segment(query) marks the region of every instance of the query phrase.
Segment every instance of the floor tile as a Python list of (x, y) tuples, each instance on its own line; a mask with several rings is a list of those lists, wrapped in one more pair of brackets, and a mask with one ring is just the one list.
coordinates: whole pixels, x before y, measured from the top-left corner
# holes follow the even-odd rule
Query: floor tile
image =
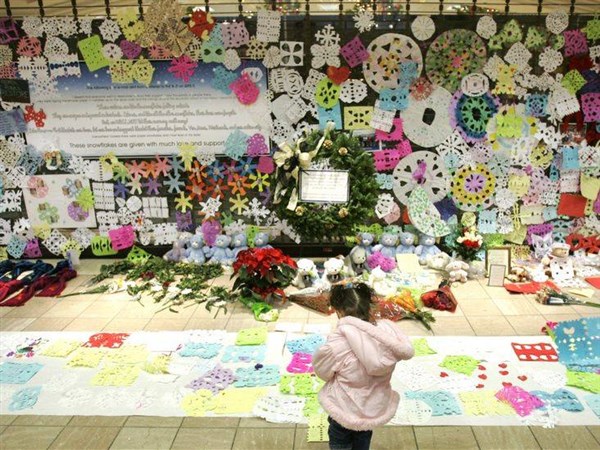
[(0, 317), (0, 331), (21, 331), (27, 326), (31, 323), (37, 319), (33, 318), (20, 318)]
[(522, 316), (505, 316), (508, 321), (511, 325), (515, 331), (517, 335), (523, 336), (528, 335), (543, 335), (541, 329), (546, 323), (547, 319), (540, 315), (524, 315)]
[(9, 427), (5, 426), (0, 426), (0, 433), (1, 435), (3, 431)]
[(503, 314), (493, 301), (489, 298), (461, 298), (459, 301), (459, 305), (464, 315), (469, 317), (474, 316), (497, 316)]
[(182, 331), (185, 327), (189, 320), (189, 318), (171, 318), (167, 319), (163, 318), (155, 318), (149, 320), (144, 329), (146, 331)]
[(125, 307), (125, 303), (120, 301), (115, 302), (113, 301), (100, 299), (93, 303), (78, 316), (81, 318), (107, 318), (111, 319), (115, 317)]
[(226, 326), (226, 331), (231, 332), (236, 332), (242, 329), (256, 327), (266, 325), (269, 331), (274, 331), (276, 326), (275, 322), (271, 322), (266, 324), (262, 322), (257, 321), (253, 318), (243, 319), (238, 319), (230, 318)]
[(240, 418), (236, 417), (184, 417), (181, 426), (183, 428), (235, 428), (239, 425)]
[(213, 431), (209, 432), (205, 429), (197, 428), (181, 428), (178, 432), (171, 448), (179, 450), (187, 450), (191, 449), (198, 450), (227, 450), (231, 449), (236, 433), (236, 428), (229, 428), (219, 429), (217, 432)]
[(466, 284), (458, 283), (453, 284), (452, 289), (453, 294), (457, 297), (464, 298), (489, 298), (489, 294), (477, 281), (473, 280), (469, 280)]
[(504, 316), (472, 316), (468, 320), (477, 336), (512, 336), (516, 334), (514, 330), (508, 321)]
[(2, 450), (36, 450), (48, 448), (62, 430), (62, 427), (40, 426), (9, 426), (4, 431), (0, 437), (0, 442)]
[(46, 317), (42, 316), (42, 317), (35, 320), (24, 328), (24, 331), (62, 331), (68, 325), (73, 321), (73, 317)]
[(78, 316), (94, 302), (90, 300), (79, 299), (77, 300), (70, 299), (61, 300), (53, 307), (41, 316), (43, 318), (68, 317), (74, 318)]
[(289, 449), (293, 448), (295, 432), (295, 428), (238, 428), (232, 448), (232, 450), (276, 450)]
[(205, 304), (199, 304), (194, 310), (191, 316), (192, 319), (213, 319), (213, 318), (226, 320), (233, 316), (234, 311), (242, 305), (230, 304), (227, 308), (227, 314), (222, 310), (219, 311), (215, 306), (209, 310), (207, 309)]
[(451, 335), (472, 336), (475, 334), (466, 317), (462, 316), (456, 317), (437, 317), (435, 322), (431, 324), (431, 326), (435, 335)]
[(307, 442), (308, 434), (308, 427), (302, 427), (304, 428), (297, 427), (296, 431), (294, 443), (294, 450), (329, 450), (329, 446), (328, 442)]
[(65, 426), (69, 423), (73, 416), (57, 416), (35, 415), (22, 415), (17, 417), (11, 425), (34, 426)]
[(532, 427), (531, 429), (538, 442), (544, 450), (558, 450), (575, 449), (579, 450), (588, 449), (598, 449), (600, 445), (586, 427), (580, 426), (559, 427), (551, 429), (547, 429), (539, 427)]
[(593, 435), (600, 445), (600, 425), (598, 426), (588, 426), (587, 428), (589, 432)]
[(416, 320), (409, 319), (405, 319), (395, 323), (401, 331), (405, 334), (409, 336), (426, 336), (431, 335), (434, 333), (427, 329), (420, 321)]
[(119, 314), (119, 317), (115, 318), (104, 327), (102, 331), (117, 332), (125, 332), (140, 331), (144, 329), (149, 320), (145, 318), (136, 319), (132, 318), (121, 318)]
[(504, 315), (537, 315), (541, 313), (526, 296), (521, 295), (517, 295), (509, 299), (501, 298), (497, 299), (493, 298), (491, 299)]
[(243, 417), (240, 419), (239, 426), (241, 428), (295, 428), (296, 425), (291, 423), (275, 423), (269, 422), (261, 418), (257, 417)]
[(375, 429), (373, 435), (371, 443), (371, 448), (374, 450), (387, 450), (408, 449), (412, 449), (416, 448), (416, 442), (414, 432), (412, 427), (404, 426), (387, 426)]
[(18, 307), (6, 307), (0, 308), (3, 311), (7, 311), (6, 317), (15, 318), (22, 318), (31, 317), (38, 318), (57, 304), (60, 300), (53, 298), (46, 298), (34, 297), (23, 305)]
[(581, 305), (571, 305), (570, 307), (576, 312), (582, 316), (600, 316), (600, 308)]
[(157, 308), (155, 313), (152, 317), (152, 319), (187, 319), (191, 318), (198, 307), (198, 305), (194, 303), (190, 303), (190, 306), (184, 307), (186, 305), (181, 305), (175, 308), (179, 312), (175, 312), (171, 311), (167, 308), (162, 310), (166, 305), (160, 304), (156, 304)]
[(113, 441), (120, 431), (120, 427), (80, 427), (68, 426), (63, 429), (50, 448), (52, 450), (64, 449), (67, 450), (102, 450), (109, 449)]
[(123, 426), (128, 418), (128, 416), (74, 416), (68, 425), (70, 426), (83, 427), (88, 427), (92, 426), (97, 427), (119, 427)]
[[(304, 320), (308, 319), (309, 315), (309, 311), (301, 306), (297, 304), (288, 301), (283, 305), (278, 305), (275, 307), (279, 312), (280, 321), (281, 320), (299, 319)], [(246, 313), (252, 314), (247, 308), (246, 309)]]
[(165, 417), (143, 416), (130, 416), (124, 426), (129, 427), (151, 427), (158, 428), (167, 427), (169, 428), (174, 427), (178, 427), (181, 425), (183, 418), (181, 417)]
[(65, 327), (63, 331), (100, 331), (110, 323), (111, 319), (107, 318), (83, 318), (79, 317), (74, 319)]
[(577, 320), (581, 318), (582, 317), (576, 314), (544, 314), (543, 316), (545, 320), (545, 321), (560, 322), (566, 321)]
[(9, 425), (14, 422), (15, 419), (19, 417), (20, 416), (14, 415), (6, 415), (2, 414), (4, 415), (0, 415), (0, 425)]
[(171, 446), (177, 433), (177, 428), (155, 428), (133, 427), (124, 427), (119, 433), (110, 448), (116, 450), (126, 450), (169, 449)]
[(217, 329), (221, 330), (226, 328), (227, 323), (229, 319), (218, 318), (214, 319), (199, 319), (191, 318), (187, 323), (184, 328), (185, 330), (204, 329)]
[(529, 300), (532, 306), (537, 310), (539, 314), (546, 315), (556, 314), (561, 315), (578, 315), (577, 311), (570, 305), (547, 305), (539, 303), (532, 298)]
[(477, 441), (470, 427), (460, 427), (456, 426), (442, 427), (414, 427), (417, 444), (420, 449), (436, 450), (441, 449), (457, 450), (458, 449), (478, 449)]
[(154, 317), (157, 312), (160, 308), (160, 306), (153, 302), (144, 301), (144, 305), (134, 301), (129, 301), (119, 313), (119, 317), (124, 319), (127, 318), (146, 318), (150, 319)]
[(472, 427), (473, 432), (479, 445), (482, 450), (522, 450), (539, 449), (540, 447), (530, 429), (524, 426), (514, 426), (510, 427), (502, 426), (479, 426), (477, 427)]

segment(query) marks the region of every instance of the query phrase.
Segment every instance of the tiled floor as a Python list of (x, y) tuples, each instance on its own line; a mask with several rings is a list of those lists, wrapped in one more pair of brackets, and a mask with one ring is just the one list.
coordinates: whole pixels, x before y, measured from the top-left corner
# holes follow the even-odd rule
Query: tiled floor
[[(306, 443), (306, 426), (274, 425), (258, 419), (212, 418), (13, 416), (0, 416), (0, 449), (152, 449), (242, 449), (246, 450), (327, 449), (327, 444)], [(60, 299), (34, 298), (20, 308), (0, 308), (0, 331), (111, 331), (213, 329), (236, 331), (256, 324), (250, 312), (242, 306), (237, 306), (216, 318), (201, 305), (194, 305), (176, 314), (166, 311), (156, 313), (160, 306), (146, 300), (141, 303), (128, 301), (127, 295), (118, 293), (111, 295), (81, 295)], [(483, 279), (452, 288), (460, 305), (454, 314), (434, 311), (435, 322), (430, 333), (417, 322), (403, 321), (398, 324), (408, 335), (538, 335), (547, 320), (558, 321), (600, 314), (600, 310), (588, 307), (546, 306), (536, 303), (532, 296), (513, 296), (501, 288), (488, 287)], [(519, 427), (383, 427), (375, 431), (372, 445), (373, 449), (555, 449), (600, 449), (600, 427), (558, 427), (554, 429)], [(290, 303), (281, 306), (280, 322), (325, 323), (335, 326), (336, 316), (325, 316)], [(80, 275), (69, 284), (66, 293), (80, 291), (97, 268), (97, 261), (84, 261), (79, 271)], [(276, 324), (268, 324), (272, 330)]]

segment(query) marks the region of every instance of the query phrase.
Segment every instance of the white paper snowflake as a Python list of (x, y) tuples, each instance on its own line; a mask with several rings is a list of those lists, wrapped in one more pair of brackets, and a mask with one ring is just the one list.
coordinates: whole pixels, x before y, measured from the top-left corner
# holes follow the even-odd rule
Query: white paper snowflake
[(244, 233), (245, 233), (248, 226), (248, 225), (244, 223), (242, 219), (238, 219), (238, 220), (229, 224), (225, 226), (224, 227), (225, 233), (230, 236), (233, 236), (237, 234)]
[(561, 86), (559, 86), (554, 89), (550, 95), (549, 102), (550, 119), (555, 122), (560, 121), (565, 117), (571, 114), (574, 114), (580, 110), (580, 104), (575, 94), (574, 95), (565, 88)]
[(44, 49), (44, 54), (48, 57), (60, 55), (65, 55), (69, 53), (68, 43), (57, 37), (49, 37), (46, 42)]
[(374, 13), (372, 9), (366, 8), (360, 8), (357, 12), (353, 17), (355, 23), (355, 27), (362, 33), (369, 31), (375, 26), (374, 17)]
[(31, 225), (28, 219), (24, 218), (19, 218), (14, 222), (13, 227), (13, 233), (14, 233), (20, 236), (28, 238), (32, 237)]
[(115, 61), (119, 60), (123, 57), (123, 53), (121, 48), (117, 44), (113, 43), (106, 43), (102, 48), (102, 53), (104, 57), (110, 61)]
[(511, 208), (517, 202), (517, 198), (513, 191), (507, 188), (496, 189), (495, 198), (495, 202), (497, 207), (501, 210), (507, 210)]
[(213, 163), (216, 159), (215, 153), (209, 150), (199, 150), (196, 152), (196, 156), (201, 165), (207, 166)]
[(155, 224), (153, 233), (154, 237), (154, 241), (155, 245), (171, 245), (178, 237), (177, 223), (162, 223), (160, 224)]
[(413, 34), (417, 40), (424, 41), (432, 37), (435, 32), (435, 25), (433, 20), (428, 16), (417, 16), (411, 24), (411, 30)]
[(41, 17), (35, 17), (29, 16), (24, 18), (21, 27), (22, 29), (27, 35), (35, 37), (42, 37), (44, 32), (43, 22)]
[(107, 18), (103, 22), (99, 27), (99, 30), (103, 40), (110, 42), (115, 42), (121, 35), (121, 30), (117, 22)]
[(569, 22), (569, 17), (567, 13), (563, 11), (557, 11), (549, 14), (546, 18), (546, 26), (548, 30), (552, 33), (557, 35), (562, 33), (568, 26)]
[(49, 74), (48, 63), (46, 58), (40, 56), (31, 58), (30, 57), (20, 56), (18, 59), (18, 71), (21, 78), (32, 81), (44, 79), (49, 79)]
[(5, 191), (0, 203), (0, 213), (9, 212), (21, 212), (22, 208), (21, 199), (21, 190), (11, 190)]
[[(64, 38), (68, 38), (72, 37), (76, 35), (78, 30), (78, 26), (76, 20), (72, 17), (58, 17), (52, 24), (52, 26), (56, 27), (57, 31), (55, 34), (56, 36), (60, 36)], [(46, 31), (49, 36), (52, 34)], [(47, 17), (44, 21), (48, 21)]]
[(263, 64), (266, 68), (271, 69), (276, 67), (280, 65), (281, 61), (280, 49), (276, 46), (270, 46), (267, 50), (263, 59)]
[(211, 197), (205, 202), (200, 202), (201, 212), (207, 217), (216, 217), (219, 212), (222, 203), (218, 197), (216, 198)]
[(476, 30), (478, 35), (485, 39), (489, 39), (496, 34), (497, 28), (497, 24), (491, 16), (482, 16), (479, 20), (477, 24)]
[(304, 43), (297, 41), (284, 41), (280, 42), (281, 64), (283, 66), (302, 66), (304, 59)]
[(56, 229), (53, 229), (48, 238), (43, 240), (43, 243), (50, 252), (56, 255), (61, 255), (62, 251), (61, 247), (67, 242), (67, 238), (61, 232)]
[(91, 35), (92, 31), (92, 19), (90, 18), (79, 18), (78, 23), (79, 30), (81, 34), (87, 35)]
[(343, 83), (341, 90), (339, 99), (345, 103), (359, 103), (366, 97), (368, 92), (366, 83), (360, 80), (356, 79), (350, 79)]
[(69, 162), (68, 168), (70, 172), (74, 174), (83, 175), (87, 174), (89, 167), (89, 161), (84, 160), (82, 156), (73, 155)]
[(94, 232), (86, 228), (78, 228), (71, 234), (71, 238), (77, 241), (83, 249), (87, 248), (91, 245), (91, 241), (95, 234)]
[(331, 66), (339, 67), (341, 62), (339, 56), (340, 49), (339, 45), (335, 44), (329, 45), (325, 45), (313, 44), (311, 47), (311, 55), (312, 53), (311, 66), (316, 69), (317, 69), (326, 65)]
[(228, 70), (233, 71), (237, 69), (241, 64), (241, 60), (236, 49), (226, 49), (223, 64)]
[(511, 64), (516, 66), (520, 72), (526, 72), (528, 67), (530, 71), (531, 69), (528, 63), (532, 55), (530, 51), (521, 42), (517, 42), (512, 45), (505, 55), (504, 60)]
[(557, 130), (551, 125), (548, 125), (543, 122), (538, 123), (537, 131), (534, 138), (544, 141), (549, 148), (556, 150), (560, 143), (562, 138), (561, 133)]
[(503, 60), (498, 55), (494, 54), (493, 56), (489, 58), (483, 68), (483, 72), (493, 81), (497, 81), (498, 77), (499, 68), (504, 64)]
[(331, 24), (326, 24), (321, 30), (317, 31), (315, 37), (317, 42), (322, 45), (327, 46), (338, 46), (339, 48), (340, 37), (339, 35)]
[(561, 52), (557, 50), (550, 47), (546, 47), (540, 54), (538, 60), (538, 64), (544, 71), (549, 73), (555, 71), (563, 62), (563, 57)]
[(262, 205), (262, 204), (257, 198), (253, 198), (249, 204), (247, 209), (241, 214), (249, 219), (253, 219), (256, 225), (260, 225), (263, 219), (267, 217), (270, 213), (270, 211)]

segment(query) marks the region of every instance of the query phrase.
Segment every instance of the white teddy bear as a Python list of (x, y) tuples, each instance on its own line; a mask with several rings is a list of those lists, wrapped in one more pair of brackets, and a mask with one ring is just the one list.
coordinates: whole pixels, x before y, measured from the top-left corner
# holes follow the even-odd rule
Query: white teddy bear
[(324, 272), (321, 281), (324, 289), (330, 288), (332, 283), (336, 283), (342, 280), (346, 275), (346, 268), (343, 259), (337, 258), (331, 258), (324, 262)]
[(467, 281), (468, 272), (469, 268), (469, 265), (462, 261), (456, 260), (449, 263), (445, 268), (449, 275), (449, 282), (459, 281), (463, 283)]
[(298, 268), (296, 276), (292, 283), (292, 284), (300, 289), (302, 289), (313, 286), (318, 279), (318, 274), (316, 266), (314, 262), (309, 259), (304, 258), (297, 261), (297, 266)]

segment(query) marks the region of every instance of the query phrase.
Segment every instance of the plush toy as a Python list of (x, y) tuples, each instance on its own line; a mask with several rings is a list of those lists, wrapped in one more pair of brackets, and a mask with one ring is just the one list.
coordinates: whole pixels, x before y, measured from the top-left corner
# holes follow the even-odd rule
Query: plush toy
[(513, 266), (507, 278), (510, 282), (517, 283), (526, 282), (531, 280), (531, 276), (526, 268), (519, 266)]
[(209, 263), (215, 263), (225, 265), (230, 265), (233, 261), (233, 255), (232, 251), (229, 247), (231, 240), (230, 236), (224, 235), (218, 235), (215, 240), (214, 246), (210, 248), (209, 259)]
[(430, 236), (425, 234), (420, 234), (419, 239), (419, 244), (416, 248), (414, 253), (419, 257), (419, 263), (426, 266), (428, 258), (436, 255), (442, 252), (435, 244), (435, 237)]
[(232, 255), (233, 259), (236, 259), (239, 253), (244, 250), (248, 249), (247, 242), (247, 238), (245, 233), (239, 233), (234, 236), (231, 243), (232, 247)]
[(357, 235), (356, 241), (358, 246), (363, 248), (366, 252), (368, 257), (373, 251), (374, 235), (370, 233), (366, 232), (362, 232)]
[(186, 239), (178, 238), (173, 244), (172, 249), (167, 252), (163, 257), (164, 260), (172, 262), (182, 262), (186, 257), (186, 248), (185, 248), (187, 241)]
[(389, 233), (384, 233), (381, 237), (378, 244), (373, 247), (373, 253), (379, 252), (387, 258), (395, 258), (396, 251), (396, 247), (398, 243), (399, 236), (397, 234)]
[(531, 237), (532, 244), (534, 248), (534, 257), (539, 260), (541, 260), (549, 254), (551, 253), (551, 248), (553, 241), (552, 237), (552, 233), (548, 233), (543, 236), (532, 234)]
[(449, 264), (451, 259), (449, 255), (445, 252), (441, 252), (428, 258), (427, 263), (427, 267), (436, 270), (445, 270), (445, 267)]
[(263, 232), (258, 232), (254, 238), (254, 247), (257, 248), (272, 248), (272, 247), (269, 243), (269, 236), (268, 234)]
[(468, 274), (469, 266), (468, 264), (460, 260), (456, 260), (449, 263), (445, 268), (449, 275), (449, 281), (452, 282), (458, 281), (462, 283), (466, 282)]
[(331, 258), (324, 262), (324, 272), (321, 279), (322, 284), (325, 289), (329, 288), (332, 283), (336, 283), (342, 280), (346, 275), (346, 268), (343, 259), (337, 258)]
[[(555, 243), (551, 245), (548, 253), (545, 254), (541, 259), (543, 266), (549, 266), (552, 260), (558, 258), (569, 258), (569, 253), (570, 247), (568, 244), (560, 243)], [(532, 238), (535, 236), (533, 234)]]
[(355, 246), (350, 252), (345, 259), (345, 263), (348, 268), (348, 276), (357, 276), (362, 275), (362, 273), (368, 270), (367, 260), (368, 256), (367, 252), (364, 247), (360, 246)]
[(318, 274), (316, 266), (314, 262), (309, 259), (304, 258), (297, 261), (297, 273), (295, 278), (292, 282), (292, 284), (300, 289), (304, 289), (313, 286), (318, 280)]
[(204, 249), (204, 238), (202, 234), (194, 234), (189, 240), (188, 246), (185, 253), (185, 262), (192, 263), (200, 265), (206, 263), (206, 255)]
[(414, 244), (416, 236), (412, 233), (408, 232), (403, 232), (400, 236), (400, 245), (397, 247), (396, 252), (398, 254), (407, 254), (414, 253), (415, 249), (416, 248)]
[(375, 292), (377, 294), (381, 296), (386, 297), (393, 295), (397, 292), (397, 285), (393, 280), (389, 279), (385, 271), (383, 271), (381, 267), (377, 267), (371, 271), (369, 275), (368, 283)]

